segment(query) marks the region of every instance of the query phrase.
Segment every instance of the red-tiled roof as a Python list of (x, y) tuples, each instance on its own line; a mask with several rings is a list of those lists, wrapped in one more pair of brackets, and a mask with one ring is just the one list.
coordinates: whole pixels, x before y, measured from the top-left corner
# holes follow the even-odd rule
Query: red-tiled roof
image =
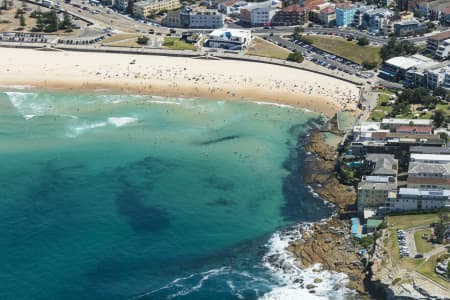
[(433, 37), (430, 37), (430, 39), (435, 40), (441, 41), (450, 38), (450, 31), (446, 31), (441, 33), (431, 36)]
[(340, 8), (343, 9), (353, 7), (353, 4), (350, 2), (345, 2), (341, 3), (336, 3), (336, 8)]
[(319, 5), (323, 4), (327, 2), (326, 0), (306, 0), (303, 5), (304, 8), (311, 9), (315, 8), (318, 4)]
[(231, 6), (240, 1), (241, 0), (229, 0), (224, 2), (221, 4), (228, 7), (229, 6)]
[(301, 5), (290, 5), (292, 6), (288, 6), (282, 9), (283, 12), (301, 12), (306, 10), (306, 8), (304, 7), (299, 6)]
[(327, 7), (321, 10), (320, 11), (321, 14), (330, 14), (335, 13), (335, 9), (331, 7)]
[(386, 132), (373, 132), (371, 136), (373, 140), (374, 139), (377, 139), (386, 138), (387, 134)]
[(418, 177), (414, 177), (408, 176), (407, 183), (407, 184), (411, 184), (433, 185), (450, 185), (450, 179), (440, 178), (436, 178)]
[(432, 127), (411, 126), (407, 126), (403, 125), (404, 126), (397, 126), (396, 128), (396, 132), (412, 132), (427, 133), (431, 133), (432, 131)]

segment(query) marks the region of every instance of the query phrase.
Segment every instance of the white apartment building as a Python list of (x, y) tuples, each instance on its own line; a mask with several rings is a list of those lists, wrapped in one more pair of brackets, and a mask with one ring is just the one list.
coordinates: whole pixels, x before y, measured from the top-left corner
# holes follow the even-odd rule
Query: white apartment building
[(434, 89), (438, 87), (441, 87), (446, 89), (450, 89), (450, 66), (445, 66), (447, 67), (443, 67), (432, 70), (428, 70), (426, 73), (426, 80), (427, 88), (430, 89)]
[(445, 164), (450, 163), (450, 154), (431, 154), (415, 153), (411, 153), (410, 156), (410, 162), (427, 163), (441, 164)]
[(443, 60), (447, 59), (450, 55), (450, 39), (447, 39), (440, 45), (435, 53), (435, 56), (441, 60)]
[(253, 3), (247, 5), (247, 6), (240, 8), (240, 19), (242, 23), (252, 26), (263, 26), (271, 23), (274, 16), (278, 10), (272, 7), (272, 1), (265, 1), (267, 2)]
[(389, 211), (394, 212), (410, 211), (431, 210), (445, 208), (445, 207), (450, 208), (450, 190), (421, 189), (413, 188), (400, 188), (396, 196), (397, 197), (389, 197), (386, 201), (386, 206)]

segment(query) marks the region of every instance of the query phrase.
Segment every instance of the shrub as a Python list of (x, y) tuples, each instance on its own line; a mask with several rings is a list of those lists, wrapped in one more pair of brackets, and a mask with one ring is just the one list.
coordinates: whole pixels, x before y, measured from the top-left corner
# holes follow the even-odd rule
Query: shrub
[(304, 58), (301, 53), (297, 52), (292, 52), (294, 53), (290, 53), (287, 58), (288, 61), (298, 62), (299, 63), (303, 62)]
[(145, 36), (140, 36), (142, 37), (138, 37), (137, 42), (140, 45), (146, 45), (148, 43), (149, 39), (149, 38)]

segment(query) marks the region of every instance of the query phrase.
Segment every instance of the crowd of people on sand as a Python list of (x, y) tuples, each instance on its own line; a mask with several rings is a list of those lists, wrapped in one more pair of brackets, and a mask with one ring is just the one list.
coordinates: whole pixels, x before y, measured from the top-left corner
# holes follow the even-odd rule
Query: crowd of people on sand
[[(153, 67), (134, 65), (129, 65), (126, 71), (122, 72), (115, 72), (113, 68), (105, 68), (100, 71), (95, 72), (96, 77), (107, 80), (111, 78), (136, 79), (141, 90), (145, 91), (152, 88), (148, 81), (155, 80), (166, 83), (168, 88), (176, 89), (180, 83), (190, 83), (194, 85), (206, 85), (210, 94), (220, 93), (235, 96), (234, 92), (239, 89), (244, 88), (258, 88), (262, 87), (271, 91), (289, 93), (295, 95), (302, 95), (324, 96), (332, 99), (338, 103), (341, 107), (346, 108), (354, 107), (358, 100), (358, 96), (357, 89), (347, 88), (343, 88), (337, 85), (326, 86), (316, 81), (306, 78), (300, 78), (293, 80), (277, 79), (276, 74), (273, 74), (262, 80), (258, 80), (258, 73), (256, 76), (244, 75), (224, 75), (219, 72), (209, 73), (196, 73), (182, 66), (174, 67), (168, 67), (163, 65), (151, 66)], [(92, 75), (94, 73), (85, 71)], [(230, 86), (234, 88), (235, 90), (230, 89)]]

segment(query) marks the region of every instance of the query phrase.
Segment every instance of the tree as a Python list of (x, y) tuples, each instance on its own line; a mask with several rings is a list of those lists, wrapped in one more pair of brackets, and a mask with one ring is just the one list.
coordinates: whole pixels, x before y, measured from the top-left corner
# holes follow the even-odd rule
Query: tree
[(444, 112), (440, 110), (436, 110), (434, 113), (433, 117), (433, 121), (436, 128), (440, 127), (444, 124), (445, 120), (445, 116)]
[(44, 28), (45, 24), (43, 18), (41, 14), (39, 14), (37, 15), (36, 26), (36, 30), (38, 31), (42, 31)]
[(438, 223), (437, 223), (434, 229), (434, 234), (435, 232), (436, 239), (438, 243), (442, 243), (443, 242), (446, 229), (446, 227), (443, 221), (442, 220)]
[(25, 27), (26, 25), (26, 23), (25, 19), (24, 14), (21, 14), (20, 17), (20, 25), (21, 27)]
[(357, 44), (360, 46), (364, 46), (369, 45), (369, 40), (365, 37), (358, 37), (357, 40)]
[(303, 62), (304, 58), (301, 53), (297, 52), (293, 52), (289, 54), (287, 58), (288, 61), (298, 62), (299, 63)]
[(72, 25), (72, 20), (70, 14), (68, 14), (67, 10), (65, 10), (63, 16), (63, 20), (61, 24), (61, 29), (70, 29)]
[(140, 36), (139, 38), (138, 36), (137, 43), (140, 45), (146, 45), (148, 43), (149, 39), (148, 37), (144, 36)]
[(362, 65), (365, 69), (370, 69), (368, 70), (376, 68), (378, 64), (376, 61), (364, 61), (363, 60)]
[(294, 29), (294, 36), (297, 36), (304, 32), (304, 29), (302, 27), (298, 26), (297, 25)]
[(446, 146), (447, 146), (448, 140), (449, 137), (447, 133), (443, 132), (442, 131), (439, 135), (442, 140), (443, 140)]
[(45, 14), (47, 24), (44, 29), (45, 32), (53, 32), (57, 31), (59, 27), (58, 24), (58, 18), (55, 11), (53, 10), (48, 13)]

